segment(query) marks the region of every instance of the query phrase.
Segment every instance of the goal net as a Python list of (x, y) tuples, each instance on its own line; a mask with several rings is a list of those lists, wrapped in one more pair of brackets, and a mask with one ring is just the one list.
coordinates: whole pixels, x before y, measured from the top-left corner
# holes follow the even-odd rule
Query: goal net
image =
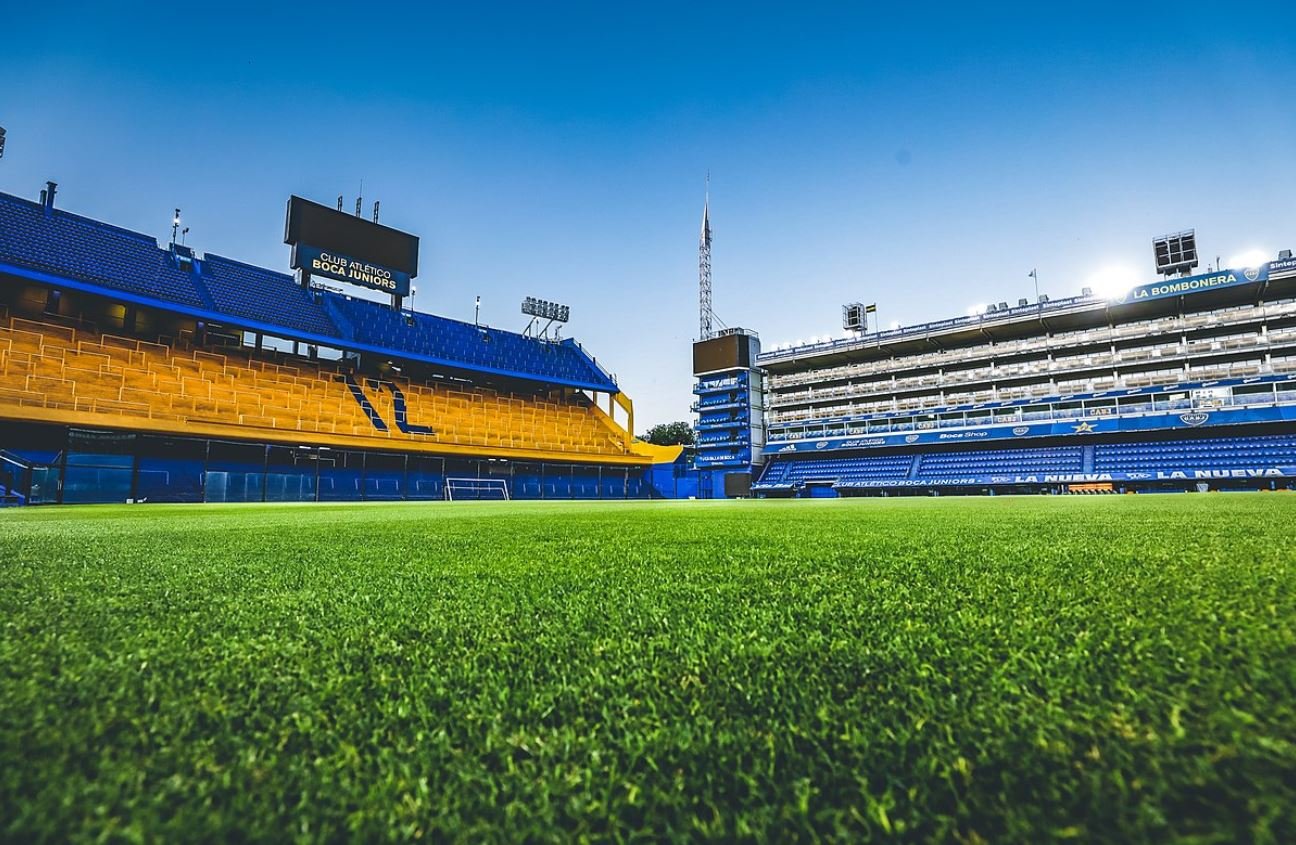
[(445, 478), (445, 499), (451, 501), (477, 501), (481, 500), (508, 501), (510, 497), (506, 479), (458, 478)]

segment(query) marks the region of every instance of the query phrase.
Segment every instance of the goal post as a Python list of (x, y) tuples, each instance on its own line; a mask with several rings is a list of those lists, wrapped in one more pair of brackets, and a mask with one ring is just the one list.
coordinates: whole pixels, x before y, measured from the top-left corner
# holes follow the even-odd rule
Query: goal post
[(446, 478), (444, 489), (446, 501), (507, 501), (511, 499), (506, 478)]

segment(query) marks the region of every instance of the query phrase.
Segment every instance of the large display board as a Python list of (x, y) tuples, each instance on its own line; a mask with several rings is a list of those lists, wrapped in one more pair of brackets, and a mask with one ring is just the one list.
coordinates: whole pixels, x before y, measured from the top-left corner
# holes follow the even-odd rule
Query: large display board
[(694, 375), (722, 370), (752, 367), (751, 340), (748, 335), (732, 334), (697, 342), (693, 346), (693, 369)]
[(419, 239), (415, 236), (293, 195), (288, 202), (285, 229), (285, 242), (293, 246), (292, 267), (320, 276), (403, 296), (409, 294), (410, 280), (418, 274)]

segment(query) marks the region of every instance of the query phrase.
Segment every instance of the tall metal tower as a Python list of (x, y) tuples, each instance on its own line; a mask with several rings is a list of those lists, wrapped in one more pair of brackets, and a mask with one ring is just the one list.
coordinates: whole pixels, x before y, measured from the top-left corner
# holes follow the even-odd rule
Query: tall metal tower
[(699, 252), (699, 306), (700, 310), (699, 341), (709, 340), (713, 335), (712, 320), (712, 295), (711, 250), (712, 236), (709, 221), (709, 175), (708, 175), (700, 237)]

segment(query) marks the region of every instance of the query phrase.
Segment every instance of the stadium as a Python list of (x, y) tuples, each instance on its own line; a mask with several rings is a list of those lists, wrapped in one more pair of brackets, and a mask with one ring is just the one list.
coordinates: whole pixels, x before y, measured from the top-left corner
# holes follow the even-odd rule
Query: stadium
[[(551, 335), (554, 303), (523, 303), (545, 330), (522, 334), (413, 311), (402, 304), (417, 263), (417, 237), (294, 197), (287, 223), (296, 277), (77, 216), (56, 206), (57, 185), (50, 182), (36, 202), (0, 193), (0, 304), (5, 318), (0, 386), (0, 499), (10, 504), (484, 499), (815, 497), (913, 494), (1094, 493), (1287, 488), (1296, 476), (1296, 265), (1289, 249), (1255, 267), (1197, 269), (1195, 232), (1159, 240), (1161, 281), (1055, 299), (997, 303), (970, 315), (869, 333), (863, 305), (847, 305), (846, 338), (763, 350), (757, 333), (743, 329), (710, 330), (710, 211), (702, 218), (700, 339), (694, 348), (696, 450), (652, 446), (634, 437), (634, 406), (605, 368), (575, 340)], [(405, 264), (376, 277), (327, 260), (345, 249)], [(390, 304), (349, 294), (322, 279), (391, 293)]]
[[(9, 691), (0, 694), (0, 758), (10, 762), (0, 780), (1, 837), (100, 835), (121, 826), (166, 837), (279, 839), (287, 828), (314, 824), (324, 839), (462, 838), (467, 830), (523, 839), (593, 831), (597, 838), (867, 835), (879, 831), (925, 839), (1034, 838), (1043, 830), (1101, 838), (1237, 832), (1256, 821), (1186, 797), (1178, 779), (1237, 736), (1286, 730), (1280, 707), (1262, 729), (1208, 708), (1184, 715), (1188, 687), (1232, 697), (1238, 664), (1254, 678), (1292, 632), (1276, 609), (1290, 601), (1280, 499), (1296, 475), (1296, 262), (1285, 252), (1257, 266), (1192, 274), (1194, 239), (1183, 234), (1164, 280), (1110, 292), (989, 307), (967, 316), (867, 333), (868, 307), (847, 305), (844, 338), (763, 350), (756, 331), (710, 328), (710, 216), (705, 209), (699, 245), (700, 338), (693, 346), (695, 447), (656, 447), (634, 437), (634, 405), (597, 357), (555, 331), (568, 306), (528, 298), (524, 333), (417, 312), (405, 304), (418, 268), (418, 237), (293, 196), (284, 223), (294, 274), (259, 267), (64, 211), (51, 181), (35, 200), (0, 193), (0, 473), (6, 601)], [(1065, 654), (1097, 619), (1056, 627), (1051, 604), (1002, 590), (1023, 577), (1005, 550), (1024, 547), (1042, 591), (1093, 604), (1110, 620), (1144, 617), (1136, 636), (1214, 611), (1238, 583), (1232, 560), (1248, 555), (1246, 627), (1185, 676), (1102, 645), (1104, 679), (1077, 692), (1080, 666), (985, 671), (996, 653)], [(1260, 788), (1263, 807), (1285, 806), (1290, 784), (1259, 750), (1207, 778), (1230, 808)], [(947, 683), (929, 662), (951, 642), (962, 689), (985, 688), (988, 708), (971, 715), (930, 698)], [(1102, 784), (1076, 790), (1071, 768), (1109, 759), (1113, 778), (1148, 778), (1150, 794)], [(1096, 520), (1091, 497), (947, 499), (953, 495), (1144, 493)], [(1185, 719), (1205, 744), (1127, 751), (1129, 729), (1183, 736)], [(954, 576), (996, 627), (1012, 614), (1014, 633), (972, 622), (940, 584)], [(69, 791), (103, 795), (114, 807), (101, 822), (64, 813)], [(1286, 696), (1271, 674), (1240, 698), (1252, 712)], [(269, 647), (268, 668), (250, 665), (275, 629), (288, 649), (319, 648), (324, 663)], [(1168, 576), (1180, 597), (1149, 615), (1139, 596)], [(628, 771), (611, 795), (583, 779), (607, 774), (587, 753)], [(1203, 650), (1217, 636), (1211, 624), (1190, 626), (1174, 648)], [(923, 772), (905, 798), (879, 778), (888, 769)], [(381, 736), (442, 738), (394, 759)], [(101, 678), (63, 687), (55, 653)], [(1182, 819), (1150, 821), (1139, 808), (1188, 800)], [(1092, 571), (1093, 549), (1135, 556), (1129, 567)], [(37, 724), (47, 699), (67, 702), (52, 735)], [(364, 769), (392, 784), (388, 797), (363, 796)], [(310, 756), (346, 775), (340, 784), (301, 767)], [(1112, 706), (1155, 712), (1101, 728)], [(1034, 716), (1019, 711), (1020, 684), (1036, 685)], [(1024, 749), (1014, 738), (1021, 725), (1052, 742)], [(816, 816), (787, 787), (820, 789)], [(883, 671), (901, 685), (833, 681)], [(1152, 699), (1105, 690), (1134, 677)], [(304, 789), (315, 797), (296, 809), (273, 797)], [(911, 730), (910, 740), (875, 747), (869, 737)], [(749, 756), (758, 745), (780, 762), (770, 771)], [(142, 733), (114, 738), (120, 718), (135, 719)], [(875, 497), (855, 503), (743, 501)], [(510, 795), (515, 809), (501, 816), (490, 793)], [(372, 706), (363, 691), (375, 683), (388, 703)], [(236, 694), (248, 677), (265, 693)], [(1171, 537), (1149, 556), (1147, 536)], [(951, 733), (923, 736), (928, 719)], [(198, 749), (231, 742), (210, 760)]]
[(265, 6), (254, 13), (21, 5), (7, 11), (0, 126), (0, 842), (575, 842), (1290, 843), (1296, 836), (1296, 272), (1287, 171), (1296, 137), (1291, 36), (1242, 8), (738, 7)]

